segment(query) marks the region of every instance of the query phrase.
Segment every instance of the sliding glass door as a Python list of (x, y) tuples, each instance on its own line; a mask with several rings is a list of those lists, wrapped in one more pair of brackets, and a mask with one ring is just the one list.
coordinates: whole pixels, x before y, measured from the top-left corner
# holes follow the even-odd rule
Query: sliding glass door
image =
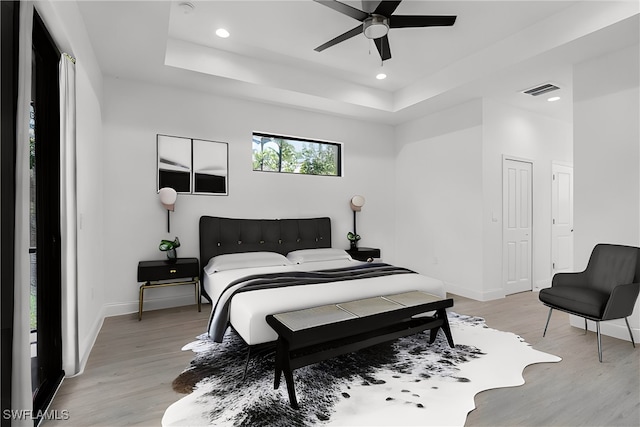
[[(1, 338), (2, 413), (12, 410), (31, 410), (33, 415), (39, 414), (47, 407), (63, 377), (61, 337), (60, 208), (60, 154), (58, 66), (60, 55), (40, 17), (34, 14), (32, 38), (32, 82), (31, 119), (29, 140), (17, 140), (22, 131), (17, 128), (17, 108), (19, 73), (19, 58), (20, 2), (1, 1), (0, 6), (2, 39), (1, 99), (2, 125), (0, 129), (0, 186), (2, 202), (1, 216), (2, 254), (0, 258), (2, 331)], [(29, 218), (31, 233), (30, 247), (23, 253), (15, 253), (16, 243), (17, 151), (26, 148), (17, 144), (29, 144), (30, 151), (31, 193)], [(14, 367), (22, 363), (14, 358), (30, 357), (14, 347), (14, 337), (27, 332), (27, 327), (32, 336), (32, 384), (33, 408), (14, 408), (16, 400), (22, 403), (19, 397), (13, 395), (12, 378), (15, 374)], [(32, 320), (26, 324), (14, 320), (17, 286), (25, 286), (21, 290), (31, 289)], [(31, 260), (31, 278), (16, 284), (15, 263), (27, 255)], [(12, 418), (4, 415), (0, 420), (3, 427), (12, 425)]]
[(31, 323), (32, 333), (32, 379), (34, 411), (46, 409), (64, 375), (62, 368), (61, 315), (61, 262), (60, 229), (60, 147), (59, 66), (60, 54), (37, 12), (34, 16), (33, 36), (32, 113), (30, 141), (31, 165), (31, 240), (30, 257), (32, 261), (32, 276), (31, 281), (33, 314)]

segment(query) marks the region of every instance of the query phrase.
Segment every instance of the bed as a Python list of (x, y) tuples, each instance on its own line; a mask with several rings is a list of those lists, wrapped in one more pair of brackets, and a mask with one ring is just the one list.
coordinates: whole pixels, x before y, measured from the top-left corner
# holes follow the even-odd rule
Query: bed
[(271, 314), (413, 290), (421, 290), (445, 298), (444, 283), (404, 268), (381, 263), (367, 263), (353, 260), (345, 250), (332, 247), (331, 236), (331, 221), (329, 217), (294, 219), (244, 219), (201, 216), (199, 227), (202, 293), (213, 304), (207, 332), (214, 341), (220, 342), (229, 326), (251, 347), (274, 342), (278, 335), (266, 322), (266, 316)]

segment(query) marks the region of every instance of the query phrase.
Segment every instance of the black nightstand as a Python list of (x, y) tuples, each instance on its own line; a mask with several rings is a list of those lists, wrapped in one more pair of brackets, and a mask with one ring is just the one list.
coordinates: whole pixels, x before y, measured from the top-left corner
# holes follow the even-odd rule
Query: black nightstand
[(139, 261), (137, 276), (139, 282), (145, 282), (140, 286), (139, 297), (139, 320), (141, 320), (143, 308), (144, 292), (145, 289), (181, 285), (195, 285), (196, 302), (198, 307), (198, 311), (201, 311), (199, 279), (199, 263), (197, 258), (179, 258), (174, 261), (165, 260), (143, 261)]
[(348, 249), (347, 252), (353, 259), (361, 261), (366, 261), (370, 262), (377, 258), (380, 258), (380, 249), (376, 248), (358, 247), (354, 249)]

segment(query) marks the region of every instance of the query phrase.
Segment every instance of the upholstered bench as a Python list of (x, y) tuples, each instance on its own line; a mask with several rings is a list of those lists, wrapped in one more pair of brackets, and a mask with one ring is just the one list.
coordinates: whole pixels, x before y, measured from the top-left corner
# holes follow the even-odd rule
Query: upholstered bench
[(276, 354), (274, 388), (279, 388), (282, 372), (286, 381), (290, 403), (293, 408), (298, 408), (292, 374), (295, 369), (333, 357), (430, 329), (430, 343), (434, 343), (438, 330), (443, 329), (450, 347), (455, 347), (445, 309), (453, 306), (453, 300), (439, 297), (420, 291), (413, 291), (403, 293), (321, 306), (266, 316), (266, 321), (278, 334)]

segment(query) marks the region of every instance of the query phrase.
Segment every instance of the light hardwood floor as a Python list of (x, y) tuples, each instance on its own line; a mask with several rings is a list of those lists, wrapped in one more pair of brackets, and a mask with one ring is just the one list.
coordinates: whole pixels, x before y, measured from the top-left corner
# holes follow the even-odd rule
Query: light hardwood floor
[[(603, 336), (603, 363), (598, 362), (595, 334), (571, 327), (567, 315), (554, 310), (546, 338), (541, 337), (548, 310), (537, 300), (537, 293), (527, 292), (488, 302), (480, 302), (456, 296), (453, 311), (484, 317), (489, 327), (517, 333), (536, 349), (561, 356), (563, 362), (528, 366), (523, 373), (526, 382), (523, 386), (484, 391), (476, 396), (476, 409), (468, 415), (466, 426), (640, 426), (640, 346), (635, 350), (630, 342)], [(203, 305), (202, 313), (198, 313), (195, 306), (145, 312), (140, 323), (135, 314), (106, 318), (83, 374), (74, 378), (65, 379), (50, 409), (70, 411), (69, 421), (45, 421), (43, 426), (159, 426), (165, 409), (182, 396), (171, 389), (171, 382), (188, 364), (193, 355), (190, 351), (181, 351), (182, 346), (192, 341), (206, 329), (210, 305)]]

